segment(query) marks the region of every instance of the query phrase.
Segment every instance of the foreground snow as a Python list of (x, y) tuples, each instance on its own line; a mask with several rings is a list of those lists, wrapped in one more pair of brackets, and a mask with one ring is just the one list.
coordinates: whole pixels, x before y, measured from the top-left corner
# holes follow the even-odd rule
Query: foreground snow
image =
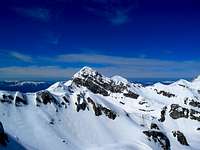
[[(1, 149), (55, 150), (55, 149), (64, 150), (130, 150), (183, 149), (199, 149), (200, 143), (200, 131), (197, 129), (200, 128), (200, 80), (197, 79), (192, 82), (181, 80), (169, 85), (164, 85), (160, 83), (151, 86), (143, 87), (142, 85), (130, 83), (125, 79), (119, 76), (115, 76), (111, 78), (106, 77), (87, 67), (85, 67), (73, 76), (72, 80), (65, 82), (57, 82), (46, 90), (35, 93), (29, 93), (25, 94), (17, 92), (0, 91), (0, 121), (3, 124), (5, 132), (9, 137), (9, 141), (6, 146), (0, 146)], [(184, 141), (182, 136), (182, 144), (178, 139), (179, 136), (174, 136), (175, 131), (180, 131), (184, 136), (187, 142)], [(157, 136), (146, 136), (151, 133)]]

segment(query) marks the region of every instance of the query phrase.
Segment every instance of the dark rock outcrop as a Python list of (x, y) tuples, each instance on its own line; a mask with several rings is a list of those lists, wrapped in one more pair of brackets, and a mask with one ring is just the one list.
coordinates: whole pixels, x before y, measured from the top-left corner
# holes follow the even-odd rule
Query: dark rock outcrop
[(188, 105), (195, 107), (200, 108), (200, 102), (197, 101), (199, 100), (198, 97), (191, 98), (187, 97), (184, 99), (184, 104), (186, 105), (190, 104)]
[(190, 109), (190, 119), (200, 121), (200, 112), (196, 111), (197, 110)]
[(15, 96), (15, 97), (9, 94), (3, 94), (1, 99), (0, 97), (0, 102), (5, 103), (12, 104), (12, 102), (15, 106), (20, 107), (18, 106), (23, 106), (28, 104), (25, 96), (23, 96), (25, 95), (20, 93), (20, 97), (19, 95)]
[(85, 97), (82, 97), (83, 101), (84, 102), (80, 103), (81, 97), (80, 93), (78, 96), (77, 94), (77, 102), (79, 103), (75, 103), (77, 107), (76, 109), (78, 113), (81, 109), (82, 110), (84, 111), (88, 105), (88, 104), (84, 98)]
[(109, 94), (105, 87), (108, 87), (109, 85), (105, 83), (105, 84), (100, 83), (92, 78), (90, 77), (85, 80), (77, 78), (73, 79), (73, 81), (75, 84), (87, 87), (89, 90), (96, 94), (102, 94), (104, 96), (109, 96)]
[(100, 116), (100, 115), (104, 114), (109, 118), (113, 120), (117, 117), (117, 114), (113, 111), (107, 108), (102, 106), (103, 105), (97, 104), (95, 104), (95, 103), (92, 99), (88, 97), (87, 99), (89, 104), (90, 103), (91, 103), (93, 107), (93, 109), (95, 113), (96, 116)]
[(161, 117), (162, 118), (158, 119), (158, 121), (163, 122), (165, 121), (165, 117), (167, 108), (166, 106), (162, 108), (161, 113)]
[(200, 90), (197, 90), (198, 94), (200, 94)]
[(158, 91), (157, 89), (153, 89), (155, 90), (157, 94), (165, 96), (169, 98), (173, 97), (177, 96), (176, 95), (169, 92), (163, 91), (164, 90)]
[(189, 145), (186, 138), (182, 132), (178, 131), (172, 131), (174, 137), (177, 137), (178, 142), (183, 145), (189, 146)]
[(120, 100), (120, 104), (125, 105), (125, 103), (121, 101)]
[(171, 107), (170, 114), (169, 114), (171, 118), (175, 119), (184, 118), (188, 118), (189, 116), (189, 110), (186, 108), (179, 106), (181, 105), (176, 104), (172, 104)]
[(21, 106), (26, 105), (28, 104), (26, 99), (23, 95), (22, 97), (16, 96), (15, 99), (15, 106), (19, 106), (17, 107)]
[(45, 105), (54, 101), (54, 97), (48, 92), (43, 92), (42, 91), (41, 96), (42, 101)]
[(56, 124), (55, 123), (55, 121), (52, 117), (52, 120), (51, 118), (49, 124), (52, 125)]
[(197, 111), (193, 109), (190, 109), (190, 110), (181, 106), (177, 104), (172, 104), (171, 107), (170, 114), (169, 114), (171, 118), (175, 119), (184, 118), (190, 118), (191, 120), (195, 120), (200, 121), (200, 112)]
[(184, 88), (189, 88), (187, 86), (182, 84), (177, 84), (180, 86)]
[(116, 113), (109, 109), (105, 107), (102, 107), (101, 105), (99, 106), (103, 113), (109, 118), (113, 120), (117, 117)]
[(160, 130), (157, 124), (153, 123), (152, 122), (150, 128), (153, 129)]
[(62, 97), (67, 104), (70, 105), (70, 101), (64, 96)]
[(155, 142), (159, 142), (161, 146), (163, 149), (164, 150), (170, 150), (170, 142), (167, 136), (161, 132), (159, 131), (149, 130), (147, 131), (143, 131), (143, 132), (149, 139), (150, 141), (151, 139)]
[(127, 92), (129, 93), (126, 93), (122, 94), (126, 97), (130, 97), (131, 98), (136, 99), (140, 96), (139, 95), (130, 91)]
[(4, 129), (2, 124), (0, 121), (0, 145), (5, 146), (6, 146), (9, 141), (8, 142), (8, 137), (6, 133), (5, 134)]
[(189, 103), (189, 105), (193, 106), (194, 107), (200, 108), (200, 102), (198, 102), (192, 99)]
[(61, 107), (59, 103), (58, 102), (50, 92), (46, 91), (40, 91), (42, 92), (38, 92), (36, 97), (36, 101), (38, 104), (42, 103), (46, 105), (49, 103), (49, 104), (53, 103), (59, 106), (60, 107)]
[(12, 95), (8, 95), (4, 94), (3, 94), (1, 99), (0, 97), (0, 102), (5, 103), (11, 104), (13, 102), (14, 98)]
[(148, 112), (155, 111), (153, 109), (147, 110), (149, 109), (137, 109), (144, 112)]
[(147, 102), (143, 100), (138, 102), (140, 103), (138, 104), (142, 105), (147, 104)]
[(94, 101), (90, 98), (88, 96), (88, 103), (91, 103), (93, 107), (93, 109), (95, 113), (96, 116), (98, 116), (102, 115), (102, 112), (99, 106), (101, 106), (97, 104), (97, 107)]

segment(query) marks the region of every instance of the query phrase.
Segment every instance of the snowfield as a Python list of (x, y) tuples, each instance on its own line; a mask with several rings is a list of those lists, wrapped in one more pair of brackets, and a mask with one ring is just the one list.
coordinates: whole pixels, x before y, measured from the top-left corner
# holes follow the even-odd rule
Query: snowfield
[(109, 78), (88, 67), (85, 67), (75, 74), (71, 80), (64, 82), (57, 82), (45, 90), (34, 93), (27, 93), (0, 91), (0, 122), (4, 125), (0, 129), (0, 149), (11, 150), (71, 150), (162, 150), (198, 150), (200, 146), (200, 76), (191, 82), (184, 80), (180, 80), (168, 85), (157, 83), (153, 85), (144, 87), (140, 84), (131, 83), (122, 77), (116, 76)]

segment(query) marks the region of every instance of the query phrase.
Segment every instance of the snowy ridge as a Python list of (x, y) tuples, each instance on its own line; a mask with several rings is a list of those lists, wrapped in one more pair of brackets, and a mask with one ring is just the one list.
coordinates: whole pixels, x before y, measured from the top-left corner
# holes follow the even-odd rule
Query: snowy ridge
[[(116, 76), (109, 78), (88, 67), (85, 67), (73, 76), (72, 80), (65, 82), (58, 82), (54, 84), (47, 89), (33, 93), (27, 93), (0, 91), (0, 121), (3, 125), (4, 130), (6, 135), (8, 135), (8, 140), (5, 145), (0, 141), (0, 148), (8, 150), (14, 147), (20, 150), (26, 149), (35, 150), (53, 150), (57, 149), (62, 150), (118, 150), (174, 150), (178, 149), (193, 150), (197, 150), (200, 145), (199, 141), (200, 135), (200, 83), (197, 79), (191, 82), (182, 79), (169, 85), (159, 83), (145, 87), (139, 84), (130, 83), (122, 77)], [(0, 132), (0, 139), (2, 136)]]
[(196, 77), (193, 81), (194, 82), (200, 82), (200, 75)]
[(110, 78), (118, 84), (122, 83), (127, 84), (128, 84), (128, 80), (118, 75), (116, 75)]

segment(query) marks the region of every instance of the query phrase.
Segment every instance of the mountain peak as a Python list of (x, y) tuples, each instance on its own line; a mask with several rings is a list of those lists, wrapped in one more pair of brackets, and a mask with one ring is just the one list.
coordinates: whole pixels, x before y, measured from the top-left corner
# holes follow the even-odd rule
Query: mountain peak
[(86, 73), (87, 72), (88, 73), (95, 72), (97, 71), (91, 68), (92, 67), (85, 66), (78, 72), (82, 72)]
[(199, 82), (200, 80), (200, 75), (196, 77), (193, 81), (194, 82)]
[(114, 75), (116, 76), (111, 77), (112, 80), (118, 84), (121, 83), (127, 84), (128, 82), (128, 80), (118, 75)]
[(79, 72), (78, 70), (78, 72), (74, 74), (73, 78), (85, 78), (91, 76), (97, 76), (95, 75), (100, 74), (95, 70), (94, 70), (91, 68), (87, 66), (83, 67), (82, 70), (81, 68)]

